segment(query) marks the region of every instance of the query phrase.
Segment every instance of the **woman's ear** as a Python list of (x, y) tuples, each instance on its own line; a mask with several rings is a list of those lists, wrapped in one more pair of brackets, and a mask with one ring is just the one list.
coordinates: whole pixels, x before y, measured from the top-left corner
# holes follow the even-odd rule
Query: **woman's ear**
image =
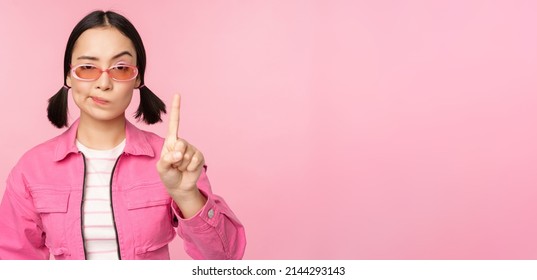
[(66, 84), (68, 87), (72, 87), (71, 83), (71, 79), (70, 75), (67, 75), (66, 80)]
[(141, 84), (141, 80), (139, 76), (136, 78), (135, 87), (135, 88), (139, 88), (140, 84)]

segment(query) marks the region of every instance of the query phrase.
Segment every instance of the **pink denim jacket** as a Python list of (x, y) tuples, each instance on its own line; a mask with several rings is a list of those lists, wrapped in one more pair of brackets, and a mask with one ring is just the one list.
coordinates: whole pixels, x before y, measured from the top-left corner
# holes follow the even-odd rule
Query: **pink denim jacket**
[[(126, 128), (126, 147), (116, 163), (111, 180), (111, 198), (120, 259), (169, 259), (168, 243), (174, 238), (176, 233), (183, 239), (185, 251), (194, 259), (242, 259), (246, 243), (244, 228), (222, 198), (213, 194), (204, 169), (198, 182), (198, 187), (207, 198), (207, 202), (197, 215), (189, 219), (183, 219), (178, 208), (165, 189), (156, 170), (156, 163), (159, 158), (163, 143), (163, 139), (155, 134), (140, 130), (127, 121)], [(0, 207), (0, 259), (49, 259), (51, 253), (57, 259), (85, 259), (85, 251), (82, 233), (82, 222), (81, 215), (84, 185), (85, 167), (83, 154), (78, 151), (75, 142), (78, 120), (63, 134), (35, 147), (23, 155), (9, 175), (5, 192)]]

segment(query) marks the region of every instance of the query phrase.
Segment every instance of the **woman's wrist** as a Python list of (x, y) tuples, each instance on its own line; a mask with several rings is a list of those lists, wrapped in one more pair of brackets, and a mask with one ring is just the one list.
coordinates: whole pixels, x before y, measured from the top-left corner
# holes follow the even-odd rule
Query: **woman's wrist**
[(181, 212), (183, 216), (183, 218), (187, 219), (192, 217), (201, 210), (206, 203), (207, 199), (199, 190), (197, 187), (190, 190), (180, 190), (169, 193)]

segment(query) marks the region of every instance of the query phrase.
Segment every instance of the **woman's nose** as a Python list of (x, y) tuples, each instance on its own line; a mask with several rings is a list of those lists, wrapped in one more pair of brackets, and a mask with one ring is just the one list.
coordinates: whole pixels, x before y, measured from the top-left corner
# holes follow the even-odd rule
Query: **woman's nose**
[(98, 88), (104, 91), (111, 89), (112, 85), (112, 82), (108, 72), (104, 71), (101, 74), (101, 75), (96, 82), (97, 84), (97, 88)]

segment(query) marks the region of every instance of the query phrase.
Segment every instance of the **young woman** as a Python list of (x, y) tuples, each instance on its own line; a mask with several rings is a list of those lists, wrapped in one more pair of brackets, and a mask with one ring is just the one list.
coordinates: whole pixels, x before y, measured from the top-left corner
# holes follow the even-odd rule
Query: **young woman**
[(64, 85), (56, 95), (49, 99), (48, 118), (58, 129), (67, 126), (67, 99), (69, 93), (80, 110), (80, 117), (62, 134), (35, 147), (23, 155), (9, 175), (5, 192), (0, 207), (0, 259), (49, 259), (51, 254), (57, 259), (169, 259), (168, 244), (177, 234), (183, 238), (185, 251), (194, 259), (242, 259), (246, 242), (244, 228), (223, 200), (212, 193), (206, 173), (203, 154), (191, 144), (178, 137), (180, 98), (175, 96), (171, 109), (168, 134), (165, 139), (137, 128), (126, 120), (125, 112), (131, 101), (134, 89), (140, 90), (140, 104), (135, 116), (150, 124), (161, 121), (161, 113), (166, 113), (164, 103), (145, 86), (144, 76), (146, 61), (144, 46), (136, 29), (125, 17), (113, 12), (95, 11), (83, 18), (74, 28), (68, 40), (64, 60)]

